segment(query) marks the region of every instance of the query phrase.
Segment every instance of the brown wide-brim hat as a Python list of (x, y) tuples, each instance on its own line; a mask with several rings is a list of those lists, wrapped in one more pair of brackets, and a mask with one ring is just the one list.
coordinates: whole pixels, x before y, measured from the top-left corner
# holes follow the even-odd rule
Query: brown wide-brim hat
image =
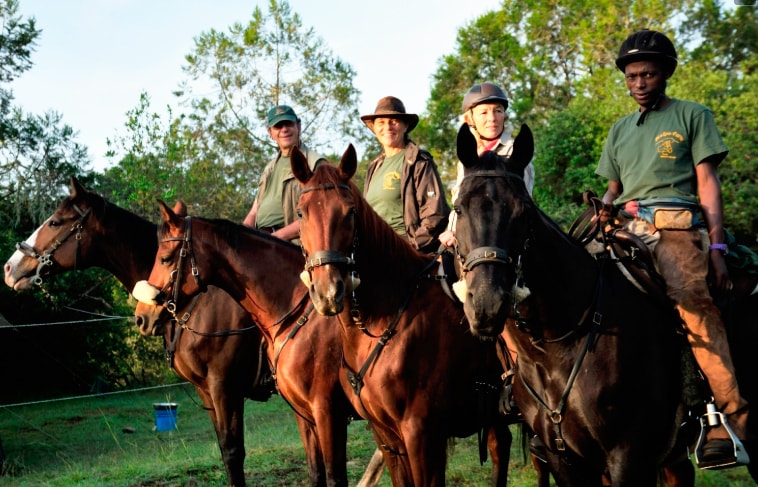
[(376, 118), (386, 117), (387, 118), (395, 118), (403, 120), (408, 126), (406, 133), (410, 132), (418, 125), (419, 118), (417, 114), (411, 114), (407, 113), (403, 103), (400, 99), (392, 96), (387, 96), (379, 99), (374, 113), (361, 116), (361, 120), (373, 131), (373, 123)]

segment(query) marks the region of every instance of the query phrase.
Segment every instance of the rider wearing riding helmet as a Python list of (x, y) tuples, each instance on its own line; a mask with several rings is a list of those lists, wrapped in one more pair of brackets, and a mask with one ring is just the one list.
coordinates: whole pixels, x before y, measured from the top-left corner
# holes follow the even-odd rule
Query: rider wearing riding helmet
[[(513, 149), (513, 142), (510, 129), (507, 125), (507, 116), (508, 100), (503, 90), (491, 82), (475, 83), (465, 95), (461, 107), (464, 121), (469, 127), (477, 142), (478, 154), (488, 151), (493, 151), (500, 155), (509, 157)], [(455, 239), (455, 231), (456, 213), (451, 211), (447, 229), (439, 238), (442, 243), (449, 247), (454, 245)], [(534, 183), (534, 165), (530, 162), (524, 170), (524, 182), (531, 195)], [(464, 166), (459, 162), (457, 166), (457, 179), (452, 191), (452, 200), (456, 200), (464, 172)]]
[(723, 321), (709, 291), (709, 264), (714, 293), (727, 294), (731, 287), (724, 256), (728, 251), (724, 238), (722, 194), (717, 169), (728, 153), (716, 126), (712, 112), (700, 104), (669, 97), (666, 93), (667, 82), (677, 68), (677, 53), (671, 41), (662, 32), (643, 30), (630, 35), (620, 47), (616, 65), (624, 74), (629, 93), (638, 105), (638, 109), (616, 122), (610, 131), (595, 173), (608, 179), (608, 188), (603, 198), (604, 204), (620, 208), (625, 229), (639, 236), (649, 245), (655, 258), (657, 269), (666, 282), (668, 294), (680, 315), (696, 361), (707, 378), (717, 410), (724, 415), (734, 435), (722, 426), (709, 427), (698, 463), (703, 468), (719, 468), (739, 465), (747, 460), (747, 453), (741, 459), (736, 449), (747, 432), (748, 403), (740, 394)]

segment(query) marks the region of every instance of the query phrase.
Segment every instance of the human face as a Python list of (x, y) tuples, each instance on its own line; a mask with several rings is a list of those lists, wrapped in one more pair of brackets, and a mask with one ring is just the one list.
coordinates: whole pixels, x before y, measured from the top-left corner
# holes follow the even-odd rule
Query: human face
[(479, 136), (487, 140), (493, 140), (499, 137), (503, 133), (506, 116), (504, 107), (498, 103), (483, 103), (472, 108), (470, 111), (471, 124), (473, 124)]
[(405, 135), (408, 126), (405, 122), (398, 118), (380, 117), (373, 120), (373, 130), (379, 142), (386, 149), (400, 149), (405, 147)]
[(299, 124), (292, 121), (281, 121), (268, 129), (271, 139), (275, 141), (284, 155), (289, 155), (291, 149), (299, 143)]
[(658, 99), (660, 93), (665, 92), (667, 75), (659, 64), (652, 61), (636, 61), (628, 64), (625, 68), (625, 80), (630, 94), (643, 110), (649, 109)]

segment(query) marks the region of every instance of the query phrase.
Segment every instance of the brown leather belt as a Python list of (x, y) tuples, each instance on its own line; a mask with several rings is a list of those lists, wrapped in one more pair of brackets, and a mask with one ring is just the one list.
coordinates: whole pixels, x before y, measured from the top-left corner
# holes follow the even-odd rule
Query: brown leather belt
[(266, 227), (258, 227), (258, 230), (269, 233), (273, 233), (278, 230), (282, 228), (283, 227), (272, 226), (268, 226)]

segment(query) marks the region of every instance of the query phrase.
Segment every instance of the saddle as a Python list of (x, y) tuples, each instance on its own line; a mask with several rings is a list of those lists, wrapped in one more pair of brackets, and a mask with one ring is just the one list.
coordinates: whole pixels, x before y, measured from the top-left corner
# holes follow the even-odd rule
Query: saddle
[(669, 302), (666, 292), (665, 282), (655, 269), (654, 259), (647, 245), (636, 235), (618, 226), (611, 209), (611, 219), (607, 222), (601, 221), (601, 210), (609, 210), (593, 191), (584, 191), (583, 200), (589, 206), (571, 225), (568, 232), (570, 236), (583, 245), (596, 258), (611, 258), (619, 268), (622, 273), (636, 287), (663, 304)]
[[(616, 210), (610, 208), (611, 218), (606, 224), (601, 221), (601, 210), (609, 210), (593, 191), (584, 191), (583, 200), (589, 206), (571, 225), (568, 232), (570, 236), (582, 244), (592, 254), (597, 258), (609, 257), (614, 260), (623, 274), (639, 289), (662, 303), (669, 303), (665, 290), (665, 282), (657, 272), (652, 254), (646, 244), (637, 236), (621, 228), (619, 222), (620, 216)], [(733, 235), (725, 229), (725, 240), (730, 250), (725, 259), (734, 287), (731, 298), (738, 298), (758, 293), (758, 255), (748, 247), (737, 243)]]

